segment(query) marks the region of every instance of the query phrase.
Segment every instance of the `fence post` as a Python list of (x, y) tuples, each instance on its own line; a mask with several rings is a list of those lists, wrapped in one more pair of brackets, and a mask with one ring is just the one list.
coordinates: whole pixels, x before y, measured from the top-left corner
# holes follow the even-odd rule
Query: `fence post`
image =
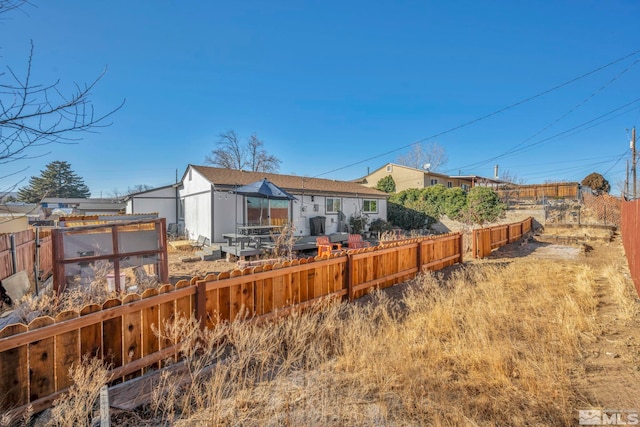
[(474, 229), (473, 228), (471, 232), (472, 244), (472, 256), (474, 259), (478, 258), (477, 253), (476, 230)]
[(35, 291), (36, 297), (39, 293), (39, 281), (40, 259), (40, 243), (39, 236), (40, 228), (36, 227), (35, 233), (34, 268), (34, 273)]
[(347, 266), (346, 270), (347, 280), (347, 294), (349, 302), (353, 302), (354, 298), (353, 283), (353, 254), (349, 253), (347, 255)]
[(463, 263), (464, 243), (464, 238), (463, 233), (459, 233), (458, 240), (459, 238), (459, 246), (458, 250), (459, 254), (459, 258), (458, 262), (461, 264)]
[(15, 234), (12, 233), (10, 236), (10, 247), (12, 263), (12, 274), (16, 274), (18, 272), (17, 269), (17, 256), (15, 238)]
[(417, 250), (417, 260), (418, 274), (422, 273), (422, 264), (423, 266), (422, 254), (423, 250), (422, 250), (424, 239), (419, 239), (417, 243), (418, 243)]

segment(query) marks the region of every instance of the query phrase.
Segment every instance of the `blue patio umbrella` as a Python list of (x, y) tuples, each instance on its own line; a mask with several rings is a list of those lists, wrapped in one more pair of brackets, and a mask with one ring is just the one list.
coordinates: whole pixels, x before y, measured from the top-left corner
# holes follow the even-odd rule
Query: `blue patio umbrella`
[(266, 177), (262, 180), (258, 181), (236, 188), (235, 193), (251, 197), (261, 197), (270, 199), (285, 200), (293, 200), (296, 198), (271, 182)]

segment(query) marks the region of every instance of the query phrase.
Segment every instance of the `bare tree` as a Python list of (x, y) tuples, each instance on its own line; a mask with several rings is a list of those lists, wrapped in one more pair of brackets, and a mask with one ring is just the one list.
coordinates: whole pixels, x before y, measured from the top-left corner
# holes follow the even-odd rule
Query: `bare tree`
[(525, 180), (517, 175), (517, 174), (508, 170), (504, 170), (500, 175), (500, 180), (504, 182), (512, 184), (521, 185), (525, 184)]
[[(7, 64), (4, 71), (0, 70), (0, 165), (30, 159), (48, 154), (44, 152), (33, 152), (39, 147), (54, 143), (78, 143), (81, 133), (94, 131), (98, 128), (109, 126), (106, 119), (123, 106), (124, 100), (120, 105), (104, 114), (96, 114), (90, 96), (105, 72), (89, 83), (75, 85), (75, 89), (65, 93), (61, 87), (60, 79), (49, 83), (38, 83), (33, 81), (32, 74), (34, 55), (34, 46), (32, 41), (24, 72), (18, 72)], [(0, 15), (30, 3), (26, 0), (0, 0)], [(27, 168), (17, 171), (8, 171), (3, 167), (2, 179), (22, 172)], [(10, 189), (5, 189), (1, 192), (12, 191), (17, 184)]]
[(268, 153), (264, 148), (264, 143), (254, 133), (244, 145), (233, 129), (220, 134), (216, 149), (212, 150), (211, 154), (205, 157), (205, 163), (224, 168), (242, 170), (247, 169), (258, 172), (278, 172), (281, 161), (277, 157)]
[(251, 171), (270, 172), (277, 172), (281, 161), (276, 156), (268, 154), (266, 150), (263, 148), (264, 144), (254, 133), (249, 139), (248, 144), (248, 160), (251, 165)]
[(396, 160), (398, 164), (411, 167), (418, 169), (428, 169), (435, 172), (448, 162), (448, 157), (443, 147), (436, 142), (432, 142), (425, 145), (418, 143), (414, 144), (409, 152), (405, 155), (400, 155)]

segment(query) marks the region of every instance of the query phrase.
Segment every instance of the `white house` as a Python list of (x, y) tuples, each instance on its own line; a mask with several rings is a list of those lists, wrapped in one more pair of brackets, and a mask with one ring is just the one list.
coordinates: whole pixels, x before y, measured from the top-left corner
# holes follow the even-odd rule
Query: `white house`
[[(294, 224), (297, 236), (313, 235), (311, 223), (317, 224), (317, 217), (324, 217), (324, 235), (346, 230), (351, 216), (367, 215), (370, 221), (377, 219), (387, 220), (387, 193), (352, 182), (340, 181), (299, 176), (245, 171), (204, 166), (188, 165), (178, 190), (178, 220), (190, 239), (196, 239), (202, 235), (216, 242), (224, 241), (222, 234), (235, 232), (237, 225), (279, 225), (288, 221)], [(235, 191), (238, 187), (258, 181), (264, 178), (294, 196), (296, 200), (268, 200), (236, 194)]]
[(127, 195), (125, 198), (126, 206), (125, 212), (128, 214), (153, 213), (157, 213), (159, 218), (166, 217), (166, 224), (178, 223), (178, 190), (179, 184), (174, 184)]

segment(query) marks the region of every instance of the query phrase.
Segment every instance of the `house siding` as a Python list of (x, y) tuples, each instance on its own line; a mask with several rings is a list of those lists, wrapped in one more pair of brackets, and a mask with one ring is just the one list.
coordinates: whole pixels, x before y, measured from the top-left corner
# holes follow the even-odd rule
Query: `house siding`
[(126, 214), (147, 213), (157, 213), (159, 218), (166, 218), (166, 224), (174, 223), (178, 223), (176, 200), (176, 187), (170, 186), (148, 191), (133, 195), (127, 200)]
[(200, 234), (213, 240), (211, 216), (212, 208), (211, 204), (212, 200), (211, 196), (212, 190), (211, 183), (195, 170), (190, 170), (181, 184), (183, 184), (179, 191), (179, 198), (183, 201), (184, 211), (184, 217), (179, 220), (184, 225), (185, 235), (190, 239), (196, 240)]

